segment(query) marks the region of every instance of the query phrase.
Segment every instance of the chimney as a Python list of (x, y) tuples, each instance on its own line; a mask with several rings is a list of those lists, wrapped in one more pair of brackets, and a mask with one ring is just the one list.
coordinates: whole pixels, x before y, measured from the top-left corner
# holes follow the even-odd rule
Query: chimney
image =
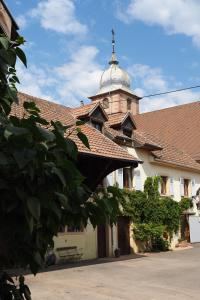
[(85, 101), (81, 100), (80, 101), (81, 106), (84, 106), (84, 102)]

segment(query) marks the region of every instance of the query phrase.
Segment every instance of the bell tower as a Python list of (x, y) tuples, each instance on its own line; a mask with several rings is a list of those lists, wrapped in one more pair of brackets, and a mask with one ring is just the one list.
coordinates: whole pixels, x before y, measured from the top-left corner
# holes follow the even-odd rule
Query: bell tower
[(115, 50), (115, 34), (112, 28), (112, 53), (111, 58), (109, 62), (109, 66), (103, 73), (100, 80), (100, 88), (97, 94), (94, 96), (89, 97), (92, 101), (101, 102), (105, 110), (109, 114), (130, 112), (134, 115), (139, 113), (139, 103), (140, 97), (134, 94), (130, 87), (131, 86), (131, 82), (129, 74), (126, 71), (119, 67), (119, 62), (118, 62)]

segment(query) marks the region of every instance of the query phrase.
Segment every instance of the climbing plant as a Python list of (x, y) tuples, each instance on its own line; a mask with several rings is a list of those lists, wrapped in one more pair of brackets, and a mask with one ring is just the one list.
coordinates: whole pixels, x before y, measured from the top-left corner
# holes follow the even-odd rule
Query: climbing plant
[(159, 189), (159, 185), (161, 181), (161, 178), (157, 176), (153, 177), (148, 177), (145, 182), (144, 187), (144, 192), (140, 191), (130, 191), (125, 189), (121, 189), (121, 190), (117, 187), (112, 187), (113, 197), (117, 197), (121, 204), (121, 213), (130, 217), (134, 224), (133, 230), (134, 238), (145, 242), (147, 249), (159, 248), (161, 250), (165, 250), (169, 247), (168, 239), (170, 240), (174, 233), (178, 232), (180, 223), (180, 217), (184, 206), (184, 208), (188, 207), (188, 200), (182, 200), (180, 204), (169, 197), (160, 197)]

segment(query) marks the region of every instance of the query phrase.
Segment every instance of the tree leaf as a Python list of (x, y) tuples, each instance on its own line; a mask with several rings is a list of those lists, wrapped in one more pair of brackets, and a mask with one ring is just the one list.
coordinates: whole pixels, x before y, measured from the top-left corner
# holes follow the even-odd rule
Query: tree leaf
[(26, 56), (22, 49), (21, 50), (18, 46), (15, 50), (18, 57), (23, 63), (27, 68), (27, 61)]
[(38, 198), (34, 197), (28, 197), (27, 202), (27, 206), (30, 213), (34, 218), (38, 221), (40, 217), (40, 203)]
[(49, 142), (53, 142), (55, 140), (55, 136), (51, 131), (38, 126), (37, 129), (43, 139)]
[(70, 208), (69, 203), (69, 201), (66, 195), (56, 192), (55, 193), (55, 194), (58, 198), (61, 204), (65, 209), (69, 209)]
[(32, 110), (38, 112), (40, 112), (40, 110), (37, 106), (35, 102), (31, 101), (30, 102), (26, 101), (23, 103), (23, 107), (27, 110), (31, 110), (32, 112)]
[(88, 139), (86, 135), (80, 131), (80, 132), (77, 133), (77, 135), (78, 137), (87, 148), (90, 149), (90, 147)]
[(85, 124), (87, 122), (85, 122), (81, 120), (77, 120), (76, 122), (76, 126), (80, 126)]
[(64, 175), (61, 169), (57, 168), (58, 167), (53, 167), (52, 172), (52, 173), (56, 174), (59, 178), (63, 185), (64, 186), (66, 186), (66, 180)]
[(8, 38), (4, 37), (1, 36), (0, 38), (0, 42), (6, 51), (8, 49), (9, 47), (10, 42), (9, 42)]

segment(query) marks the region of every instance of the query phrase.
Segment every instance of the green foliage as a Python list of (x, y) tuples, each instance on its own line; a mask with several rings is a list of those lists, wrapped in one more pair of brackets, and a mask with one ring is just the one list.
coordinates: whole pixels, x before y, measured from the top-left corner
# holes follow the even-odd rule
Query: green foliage
[(134, 229), (133, 227), (134, 238), (143, 242), (145, 242), (146, 248), (146, 250), (153, 251), (164, 251), (168, 250), (169, 246), (169, 245), (168, 241), (163, 238), (165, 227), (164, 225), (159, 225), (151, 223), (149, 224), (144, 223), (142, 224), (135, 224)]
[(179, 203), (168, 197), (162, 197), (160, 200), (160, 205), (162, 213), (162, 225), (163, 223), (166, 227), (166, 230), (169, 234), (172, 239), (173, 233), (178, 233), (180, 222), (180, 217), (181, 213), (179, 205)]
[(134, 237), (142, 241), (146, 241), (146, 245), (149, 247), (157, 247), (156, 244), (160, 245), (159, 247), (164, 249), (168, 247), (167, 242), (163, 237), (164, 234), (172, 238), (173, 234), (177, 232), (179, 229), (181, 211), (179, 203), (168, 197), (160, 197), (159, 191), (159, 187), (160, 177), (147, 177), (144, 187), (144, 192), (138, 191), (130, 191), (124, 190), (122, 199), (123, 214), (128, 215), (131, 217), (135, 225), (134, 230)]
[[(29, 267), (35, 275), (43, 262), (48, 245), (53, 246), (53, 238), (62, 226), (68, 225), (78, 227), (82, 225), (86, 226), (89, 220), (94, 226), (109, 219), (114, 220), (113, 214), (117, 207), (112, 196), (107, 204), (105, 198), (99, 199), (88, 198), (91, 193), (84, 184), (84, 178), (76, 167), (78, 151), (76, 145), (70, 138), (66, 138), (68, 127), (57, 121), (49, 122), (40, 116), (40, 111), (34, 102), (24, 102), (25, 115), (21, 118), (14, 116), (10, 114), (13, 103), (18, 103), (16, 84), (19, 80), (16, 75), (15, 64), (18, 57), (26, 65), (26, 58), (19, 46), (24, 43), (23, 37), (15, 41), (11, 41), (1, 35), (0, 40), (0, 196), (0, 267), (4, 268), (18, 266)], [(87, 138), (81, 131), (75, 127), (78, 136), (85, 145), (89, 147)]]
[(161, 181), (161, 177), (159, 176), (156, 176), (152, 177), (147, 177), (147, 178), (144, 185), (144, 193), (146, 194), (147, 198), (153, 200), (157, 200), (159, 197), (160, 196), (159, 191), (159, 185)]
[(193, 207), (193, 204), (191, 199), (189, 198), (182, 198), (180, 202), (179, 203), (180, 209), (182, 213), (188, 209)]

